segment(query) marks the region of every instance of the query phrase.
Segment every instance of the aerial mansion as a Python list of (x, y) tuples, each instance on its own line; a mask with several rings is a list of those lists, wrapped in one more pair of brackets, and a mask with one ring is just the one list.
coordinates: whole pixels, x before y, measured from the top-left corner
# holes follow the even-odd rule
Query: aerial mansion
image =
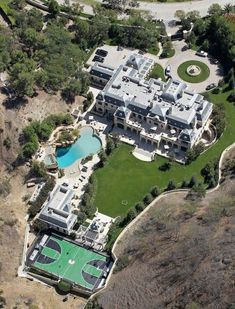
[(138, 54), (132, 54), (124, 65), (120, 65), (116, 70), (101, 65), (96, 63), (90, 70), (91, 78), (93, 83), (103, 88), (96, 97), (96, 103), (93, 111), (97, 114), (112, 119), (114, 123), (114, 127), (121, 131), (138, 136), (140, 144), (145, 143), (154, 146), (157, 152), (168, 153), (173, 152), (176, 154), (181, 153), (181, 157), (190, 148), (202, 138), (202, 134), (206, 130), (212, 110), (212, 104), (206, 100), (202, 95), (188, 91), (186, 84), (174, 79), (169, 79), (166, 83), (159, 79), (146, 79), (147, 76), (154, 64), (153, 60)]

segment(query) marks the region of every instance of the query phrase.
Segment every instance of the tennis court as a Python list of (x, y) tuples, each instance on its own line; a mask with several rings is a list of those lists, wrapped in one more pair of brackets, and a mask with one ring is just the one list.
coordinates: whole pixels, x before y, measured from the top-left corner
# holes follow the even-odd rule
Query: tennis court
[(102, 277), (106, 273), (108, 266), (109, 258), (105, 256), (82, 247), (66, 240), (57, 235), (53, 235), (48, 237), (47, 241), (40, 248), (40, 250), (36, 256), (31, 266), (51, 274), (55, 275), (60, 279), (65, 279), (82, 287), (87, 289), (92, 290), (98, 286)]

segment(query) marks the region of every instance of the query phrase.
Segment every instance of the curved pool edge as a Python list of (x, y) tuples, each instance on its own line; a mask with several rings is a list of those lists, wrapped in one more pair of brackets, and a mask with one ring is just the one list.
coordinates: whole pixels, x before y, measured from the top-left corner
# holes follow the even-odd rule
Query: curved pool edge
[[(58, 148), (66, 148), (64, 147), (56, 147), (55, 145), (54, 154), (54, 155), (56, 159), (57, 164), (59, 169), (65, 169), (70, 168), (74, 165), (77, 164), (79, 165), (81, 160), (89, 156), (90, 155), (94, 156), (94, 155), (98, 154), (103, 147), (103, 143), (101, 138), (100, 137), (97, 133), (94, 127), (90, 125), (85, 125), (78, 129), (80, 130), (88, 128), (91, 128), (92, 130), (92, 137), (93, 137), (99, 140), (100, 146), (99, 150), (94, 153), (90, 153), (85, 156), (81, 157), (77, 159), (73, 162), (67, 166), (61, 167), (58, 160), (57, 159), (58, 156), (56, 154)], [(79, 134), (78, 139), (77, 137), (76, 141), (72, 144), (65, 147), (71, 147), (78, 141), (82, 134)]]

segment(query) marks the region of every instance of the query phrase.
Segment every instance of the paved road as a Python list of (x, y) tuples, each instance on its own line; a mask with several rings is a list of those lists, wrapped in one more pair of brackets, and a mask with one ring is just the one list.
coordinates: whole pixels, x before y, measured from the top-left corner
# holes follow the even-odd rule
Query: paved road
[[(232, 3), (235, 1), (233, 0), (199, 0), (194, 1), (169, 3), (149, 2), (147, 2), (141, 1), (138, 9), (141, 10), (149, 11), (151, 15), (155, 18), (162, 19), (168, 21), (174, 19), (174, 15), (176, 10), (183, 10), (186, 12), (194, 10), (198, 10), (200, 12), (201, 16), (203, 16), (207, 15), (207, 11), (211, 4), (218, 2), (221, 6), (223, 6), (228, 3)], [(91, 6), (85, 4), (81, 4), (84, 6), (84, 12), (87, 13), (92, 14), (93, 10)], [(63, 0), (57, 0), (58, 2), (62, 3), (65, 1)], [(72, 2), (76, 2), (79, 0), (69, 0)], [(97, 0), (97, 2), (102, 2), (102, 0)]]

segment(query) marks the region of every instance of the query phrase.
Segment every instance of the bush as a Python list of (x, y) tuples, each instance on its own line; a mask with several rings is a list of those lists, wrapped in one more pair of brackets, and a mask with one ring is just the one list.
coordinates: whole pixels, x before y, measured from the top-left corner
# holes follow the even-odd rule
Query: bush
[(184, 180), (183, 179), (181, 186), (181, 188), (187, 188), (189, 185), (188, 181)]
[(6, 137), (3, 142), (3, 144), (6, 148), (8, 151), (11, 147), (11, 141), (9, 137)]
[(9, 180), (7, 179), (6, 179), (1, 182), (0, 183), (0, 196), (1, 196), (5, 198), (6, 197), (10, 194), (11, 190), (11, 185)]
[(167, 171), (171, 169), (172, 165), (170, 162), (167, 162), (165, 163), (160, 166), (159, 165), (159, 170), (163, 171)]
[(214, 88), (212, 91), (213, 94), (219, 94), (220, 92), (220, 88), (216, 87), (218, 88)]
[(122, 270), (127, 267), (129, 263), (129, 259), (128, 255), (124, 255), (119, 258), (118, 259), (115, 266), (114, 271), (114, 273), (116, 273)]
[(48, 198), (48, 194), (52, 191), (55, 185), (55, 181), (54, 178), (50, 177), (46, 182), (44, 186), (41, 190), (38, 197), (37, 197), (36, 201), (32, 202), (28, 210), (28, 213), (31, 218), (35, 216), (39, 211), (44, 203), (47, 199)]
[(191, 177), (189, 184), (187, 185), (191, 188), (196, 185), (198, 184), (198, 182), (196, 178), (194, 177), (196, 176), (192, 176), (192, 179)]
[(205, 147), (203, 143), (201, 142), (199, 142), (199, 143), (195, 145), (190, 149), (189, 148), (186, 154), (187, 158), (187, 162), (185, 163), (189, 164), (195, 160), (196, 160), (199, 155), (204, 151)]
[(150, 204), (153, 200), (153, 198), (151, 194), (149, 193), (147, 194), (146, 195), (143, 200), (145, 205), (146, 205)]
[(174, 190), (176, 188), (176, 184), (171, 180), (170, 180), (167, 187), (167, 190)]
[(156, 186), (152, 188), (151, 191), (152, 196), (155, 197), (159, 196), (161, 192), (159, 188)]
[(235, 103), (235, 93), (231, 93), (228, 97), (227, 100), (231, 103)]
[(189, 192), (188, 193), (186, 197), (186, 199), (188, 199), (194, 201), (200, 200), (205, 197), (206, 191), (205, 186), (204, 188), (203, 184), (198, 184), (194, 186), (193, 186)]
[(137, 213), (139, 213), (143, 211), (145, 207), (146, 206), (142, 203), (144, 202), (139, 202), (135, 205), (135, 209)]

